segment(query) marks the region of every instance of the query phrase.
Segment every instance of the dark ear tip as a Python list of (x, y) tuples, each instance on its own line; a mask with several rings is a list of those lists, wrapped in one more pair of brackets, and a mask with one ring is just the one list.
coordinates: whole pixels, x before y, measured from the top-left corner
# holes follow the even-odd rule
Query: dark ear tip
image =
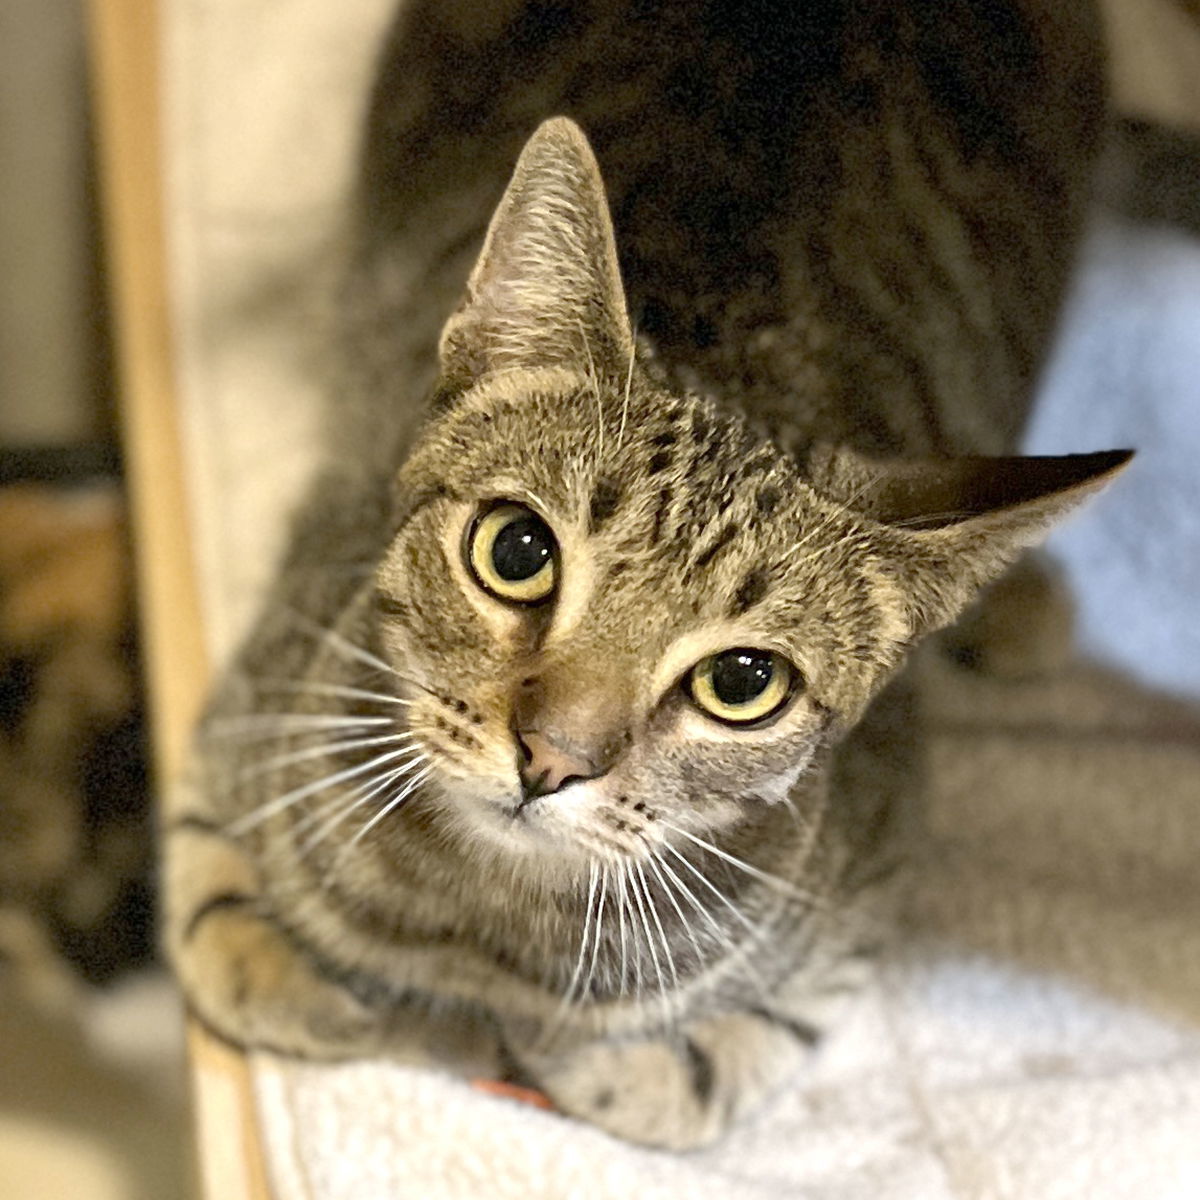
[(1135, 456), (1136, 451), (1129, 449), (1116, 449), (1075, 456), (1080, 460), (1080, 466), (1084, 468), (1084, 474), (1080, 482), (1087, 482), (1104, 477), (1114, 476), (1128, 466)]
[[(1134, 456), (1134, 451), (1126, 449), (1113, 450), (1055, 456), (1036, 456), (1015, 460), (1026, 464), (1025, 489), (1018, 488), (1012, 497), (1018, 503), (1056, 495), (1083, 498), (1110, 484), (1128, 465)], [(1018, 495), (1024, 489), (1025, 495)]]

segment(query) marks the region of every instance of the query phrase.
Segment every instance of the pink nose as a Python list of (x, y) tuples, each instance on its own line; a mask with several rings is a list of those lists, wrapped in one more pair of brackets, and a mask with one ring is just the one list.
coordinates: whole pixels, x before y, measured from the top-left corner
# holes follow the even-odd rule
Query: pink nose
[(528, 799), (556, 792), (571, 783), (594, 777), (597, 773), (596, 764), (575, 747), (537, 731), (518, 733), (518, 742), (525, 759), (519, 770), (524, 796)]

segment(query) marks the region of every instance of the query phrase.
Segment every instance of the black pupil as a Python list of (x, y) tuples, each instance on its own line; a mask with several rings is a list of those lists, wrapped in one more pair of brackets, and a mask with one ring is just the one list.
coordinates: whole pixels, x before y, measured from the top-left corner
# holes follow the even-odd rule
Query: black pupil
[(739, 649), (728, 651), (718, 656), (712, 668), (711, 680), (714, 693), (722, 703), (731, 706), (745, 705), (760, 696), (771, 682), (775, 668), (772, 654), (760, 651)]
[(491, 552), (492, 562), (498, 576), (507, 582), (520, 582), (534, 577), (553, 556), (553, 537), (545, 523), (531, 513), (509, 521), (496, 535)]

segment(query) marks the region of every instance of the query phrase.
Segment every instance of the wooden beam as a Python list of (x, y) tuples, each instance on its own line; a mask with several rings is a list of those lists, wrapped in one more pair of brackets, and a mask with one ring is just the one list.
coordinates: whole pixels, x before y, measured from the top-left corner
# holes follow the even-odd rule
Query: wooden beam
[[(177, 418), (167, 246), (165, 234), (162, 111), (160, 100), (161, 18), (157, 0), (90, 0), (88, 19), (94, 109), (96, 116), (106, 258), (115, 324), (121, 419), (137, 566), (140, 611), (159, 790), (179, 772), (208, 681), (202, 619), (190, 541), (185, 464)], [(200, 1171), (207, 1200), (270, 1200), (247, 1060), (190, 1026), (188, 1034)]]

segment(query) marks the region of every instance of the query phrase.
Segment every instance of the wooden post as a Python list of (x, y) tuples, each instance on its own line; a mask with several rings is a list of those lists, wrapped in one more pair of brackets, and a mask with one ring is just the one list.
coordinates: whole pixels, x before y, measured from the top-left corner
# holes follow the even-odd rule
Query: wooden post
[[(168, 263), (164, 221), (162, 132), (159, 73), (161, 21), (157, 0), (89, 0), (89, 38), (107, 263), (116, 331), (121, 418), (137, 567), (141, 618), (159, 789), (179, 771), (207, 683), (208, 672), (190, 541), (184, 461), (177, 420)], [(207, 1200), (270, 1200), (257, 1125), (248, 1065), (242, 1056), (214, 1041), (193, 1025), (188, 1032), (200, 1172)]]

